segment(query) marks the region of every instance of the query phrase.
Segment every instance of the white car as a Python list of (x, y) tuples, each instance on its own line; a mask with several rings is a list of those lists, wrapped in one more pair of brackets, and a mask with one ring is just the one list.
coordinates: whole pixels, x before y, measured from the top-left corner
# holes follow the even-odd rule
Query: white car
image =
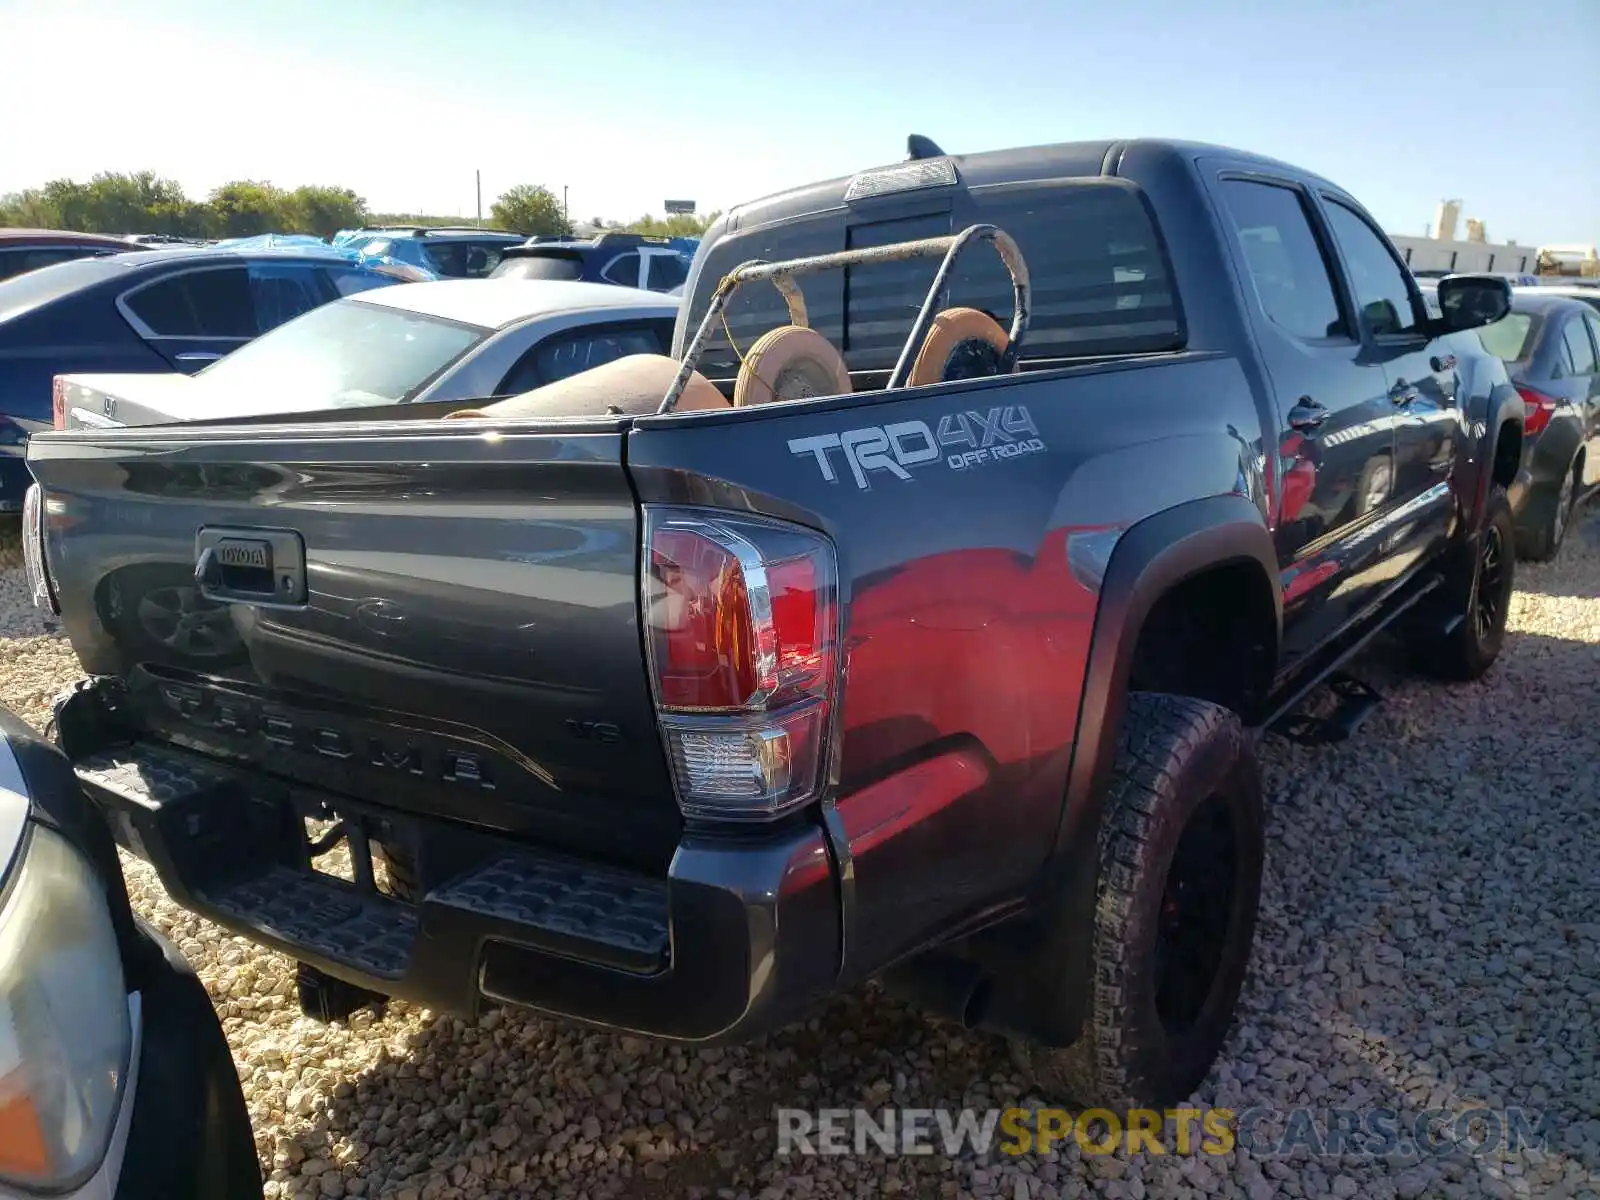
[(352, 408), (430, 405), (518, 394), (633, 353), (668, 354), (681, 298), (605, 284), (517, 279), (465, 279), (409, 284), (365, 291), (316, 308), (243, 346), (195, 375), (61, 375), (55, 381), (55, 427), (109, 426), (243, 418)]

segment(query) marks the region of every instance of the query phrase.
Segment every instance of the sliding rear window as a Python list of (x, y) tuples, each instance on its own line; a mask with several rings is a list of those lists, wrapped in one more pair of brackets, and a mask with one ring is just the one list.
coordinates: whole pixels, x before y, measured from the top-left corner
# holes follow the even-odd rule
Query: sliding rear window
[[(838, 210), (738, 236), (714, 247), (702, 273), (690, 321), (700, 320), (715, 276), (744, 260), (788, 258), (950, 234), (975, 223), (995, 224), (1018, 242), (1031, 276), (1032, 310), (1023, 356), (1028, 361), (1178, 350), (1185, 344), (1183, 320), (1162, 241), (1140, 190), (1124, 181), (1092, 178), (988, 186), (955, 195), (948, 210), (878, 222), (846, 221)], [(800, 277), (813, 327), (841, 347), (851, 371), (883, 371), (893, 366), (939, 265), (937, 257), (872, 265)], [(964, 250), (940, 307), (978, 307), (1008, 328), (1012, 317), (1012, 290), (1008, 274), (991, 246), (976, 244)], [(769, 283), (742, 287), (729, 308), (727, 325), (740, 351), (766, 330), (786, 322), (784, 306)], [(706, 373), (717, 378), (738, 368), (721, 327), (708, 343)]]

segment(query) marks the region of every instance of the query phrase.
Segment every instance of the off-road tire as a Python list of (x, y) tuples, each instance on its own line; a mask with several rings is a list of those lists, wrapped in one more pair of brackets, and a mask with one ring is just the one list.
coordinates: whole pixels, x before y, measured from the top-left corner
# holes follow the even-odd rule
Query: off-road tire
[[(1016, 1056), (1045, 1092), (1083, 1105), (1115, 1111), (1172, 1104), (1192, 1094), (1209, 1071), (1227, 1036), (1247, 970), (1259, 902), (1264, 850), (1262, 793), (1252, 744), (1236, 714), (1209, 702), (1172, 695), (1135, 692), (1129, 699), (1101, 822), (1098, 882), (1083, 1033), (1073, 1045), (1058, 1049), (1014, 1041)], [(1173, 947), (1204, 957), (1209, 967), (1197, 974), (1210, 983), (1193, 991), (1188, 1020), (1174, 1020), (1158, 976)], [(1175, 940), (1163, 936), (1164, 920), (1177, 906), (1167, 885), (1183, 873), (1191, 900), (1210, 915), (1189, 928), (1209, 935)], [(1183, 838), (1191, 830), (1216, 833), (1211, 845), (1225, 852), (1200, 858), (1215, 865), (1208, 883), (1195, 889), (1192, 872), (1196, 851), (1208, 843)], [(1185, 871), (1172, 871), (1182, 843)]]
[(1518, 557), (1529, 561), (1544, 562), (1555, 558), (1563, 543), (1571, 521), (1576, 500), (1578, 466), (1575, 462), (1561, 481), (1551, 488), (1549, 494), (1530, 497), (1529, 503), (1535, 506), (1537, 520), (1517, 529), (1516, 550)]
[[(1428, 607), (1440, 619), (1421, 627), (1413, 642), (1413, 658), (1420, 671), (1439, 679), (1461, 682), (1476, 680), (1492, 666), (1503, 646), (1510, 603), (1515, 583), (1515, 528), (1505, 488), (1493, 485), (1486, 500), (1483, 522), (1479, 535), (1465, 544), (1448, 565), (1437, 603)], [(1444, 632), (1443, 623), (1454, 620), (1453, 627)]]
[(388, 1000), (385, 995), (352, 984), (332, 976), (309, 964), (300, 961), (297, 965), (296, 983), (297, 997), (301, 1011), (306, 1016), (324, 1023), (347, 1020), (356, 1011), (369, 1007), (380, 1013)]

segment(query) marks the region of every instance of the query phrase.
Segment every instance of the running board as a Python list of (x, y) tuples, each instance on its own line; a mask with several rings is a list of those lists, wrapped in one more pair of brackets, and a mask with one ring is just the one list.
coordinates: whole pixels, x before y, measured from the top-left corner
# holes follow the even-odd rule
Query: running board
[[(1307, 744), (1325, 744), (1329, 741), (1346, 741), (1382, 699), (1379, 693), (1340, 670), (1348, 661), (1366, 648), (1372, 640), (1441, 585), (1442, 580), (1434, 575), (1397, 602), (1381, 603), (1374, 610), (1352, 622), (1345, 633), (1334, 640), (1335, 649), (1298, 679), (1258, 728)], [(1305, 732), (1304, 722), (1315, 720), (1296, 715), (1311, 694), (1325, 684), (1331, 684), (1341, 697), (1340, 709), (1327, 720), (1338, 720), (1341, 731), (1331, 738), (1312, 733), (1309, 740), (1296, 734), (1295, 729)]]
[(1360, 679), (1344, 673), (1338, 673), (1325, 680), (1340, 701), (1334, 711), (1324, 716), (1294, 713), (1284, 716), (1271, 727), (1271, 732), (1300, 745), (1313, 746), (1335, 744), (1349, 740), (1382, 702), (1381, 694)]

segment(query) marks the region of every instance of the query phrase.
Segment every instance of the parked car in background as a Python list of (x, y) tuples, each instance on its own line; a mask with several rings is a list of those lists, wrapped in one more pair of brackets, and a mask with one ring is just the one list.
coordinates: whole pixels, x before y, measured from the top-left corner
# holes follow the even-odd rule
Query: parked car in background
[(185, 247), (130, 252), (125, 244), (122, 253), (55, 264), (0, 282), (0, 512), (19, 512), (28, 477), (23, 458), (28, 434), (54, 425), (53, 377), (66, 371), (193, 373), (259, 335), (312, 308), (343, 296), (400, 282), (391, 275), (357, 262), (278, 251), (243, 252)]
[[(1543, 296), (1556, 296), (1581, 302), (1600, 312), (1600, 284), (1593, 285), (1573, 284), (1538, 284), (1529, 289)], [(1514, 289), (1514, 292), (1522, 289)]]
[(139, 250), (139, 246), (116, 236), (55, 230), (0, 228), (0, 280), (57, 263), (88, 257), (97, 257)]
[(215, 1010), (204, 987), (176, 949), (131, 911), (115, 846), (102, 816), (84, 793), (62, 753), (0, 707), (0, 1031), (0, 1196), (47, 1195), (63, 1200), (260, 1200), (264, 1189), (240, 1082)]
[(449, 280), (370, 292), (338, 300), (281, 326), (193, 377), (67, 374), (59, 379), (62, 427), (130, 425), (401, 405), (392, 415), (427, 415), (421, 405), (457, 406), (464, 400), (518, 394), (633, 353), (662, 354), (669, 348), (679, 303), (657, 294), (600, 285), (518, 280)]
[(504, 251), (492, 277), (596, 282), (666, 293), (681, 288), (686, 280), (692, 258), (671, 244), (670, 239), (630, 233), (604, 233), (592, 239), (536, 238)]
[(1600, 332), (1600, 310), (1544, 286), (1513, 290), (1511, 313), (1478, 333), (1485, 348), (1502, 360), (1526, 408), (1521, 472), (1512, 496), (1517, 529), (1517, 550), (1523, 557), (1544, 561), (1557, 555), (1569, 525), (1573, 508), (1600, 487)]
[(502, 253), (508, 248), (522, 244), (525, 235), (506, 231), (467, 227), (458, 228), (412, 226), (362, 231), (344, 241), (332, 244), (343, 250), (353, 250), (364, 256), (384, 256), (424, 269), (441, 278), (481, 278), (489, 276), (498, 264)]

